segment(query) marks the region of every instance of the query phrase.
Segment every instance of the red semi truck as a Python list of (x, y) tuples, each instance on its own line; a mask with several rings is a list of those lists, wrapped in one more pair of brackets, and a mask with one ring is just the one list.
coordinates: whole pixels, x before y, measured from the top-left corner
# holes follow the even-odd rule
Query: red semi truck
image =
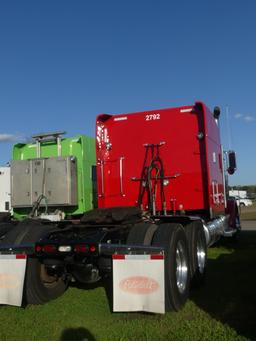
[[(238, 212), (235, 202), (227, 200), (226, 185), (227, 172), (231, 174), (236, 170), (235, 152), (224, 153), (220, 141), (218, 122), (220, 112), (217, 107), (212, 114), (203, 102), (197, 102), (193, 105), (134, 113), (115, 115), (102, 114), (97, 117), (96, 128), (96, 136), (98, 208), (88, 212), (79, 220), (68, 220), (56, 223), (31, 219), (18, 224), (5, 238), (3, 243), (10, 244), (12, 252), (25, 251), (28, 255), (24, 294), (27, 303), (42, 303), (59, 295), (63, 292), (71, 278), (84, 283), (96, 282), (112, 272), (112, 255), (120, 252), (132, 254), (164, 251), (165, 257), (164, 265), (165, 299), (165, 310), (179, 310), (187, 300), (190, 285), (198, 285), (204, 280), (207, 260), (207, 247), (223, 236), (232, 236), (240, 230)], [(1, 250), (10, 251), (10, 246), (2, 245)]]

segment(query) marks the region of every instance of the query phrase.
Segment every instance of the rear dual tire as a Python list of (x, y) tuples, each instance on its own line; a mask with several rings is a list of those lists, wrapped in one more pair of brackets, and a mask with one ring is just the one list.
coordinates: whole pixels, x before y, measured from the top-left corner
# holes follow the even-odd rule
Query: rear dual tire
[[(45, 303), (60, 296), (66, 289), (68, 283), (60, 277), (49, 274), (44, 264), (42, 264), (36, 257), (28, 257), (27, 262), (24, 287), (24, 304), (40, 304)], [(14, 244), (16, 245), (29, 243), (33, 243), (46, 236), (55, 228), (35, 222), (31, 220), (27, 220), (20, 223), (16, 226), (7, 234), (3, 241), (4, 244)]]
[(199, 287), (204, 282), (206, 274), (207, 256), (207, 248), (206, 239), (202, 222), (200, 220), (196, 220), (185, 226), (186, 238), (187, 236), (190, 264), (190, 269), (191, 283), (192, 287)]
[(11, 231), (15, 226), (12, 222), (1, 222), (0, 220), (0, 239), (3, 239), (5, 235)]
[(152, 245), (153, 246), (165, 247), (165, 311), (179, 311), (185, 304), (189, 294), (190, 280), (189, 259), (187, 239), (182, 225), (171, 223), (160, 224), (153, 238)]
[(141, 223), (135, 224), (131, 229), (127, 238), (126, 243), (126, 244), (135, 245), (151, 245), (152, 239), (154, 234), (158, 227), (158, 225), (148, 222), (143, 222)]
[(127, 239), (127, 245), (151, 245), (157, 247), (165, 248), (165, 311), (177, 311), (182, 308), (186, 301), (189, 293), (190, 273), (189, 269), (188, 248), (186, 236), (182, 225), (178, 224), (166, 223), (158, 225), (146, 222), (144, 223), (136, 224), (131, 230)]

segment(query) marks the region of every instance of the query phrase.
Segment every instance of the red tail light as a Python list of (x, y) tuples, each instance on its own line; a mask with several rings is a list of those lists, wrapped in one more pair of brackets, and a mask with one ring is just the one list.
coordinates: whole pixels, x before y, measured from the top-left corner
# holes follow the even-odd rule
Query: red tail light
[(76, 253), (84, 253), (88, 252), (88, 247), (85, 245), (75, 245), (74, 250)]
[(38, 252), (42, 252), (42, 246), (38, 245), (35, 247), (35, 251)]
[(16, 259), (26, 259), (27, 258), (26, 254), (16, 254)]
[(55, 253), (56, 251), (56, 246), (54, 245), (52, 245), (48, 244), (50, 245), (45, 245), (42, 247), (42, 251), (46, 253)]
[(95, 252), (96, 250), (96, 246), (95, 245), (91, 245), (90, 248), (90, 252)]

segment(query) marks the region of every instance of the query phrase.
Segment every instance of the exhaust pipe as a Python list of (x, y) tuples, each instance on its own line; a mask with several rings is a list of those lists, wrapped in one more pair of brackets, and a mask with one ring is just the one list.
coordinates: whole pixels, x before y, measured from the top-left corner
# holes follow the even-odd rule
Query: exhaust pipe
[(222, 235), (223, 235), (228, 223), (228, 217), (226, 216), (221, 216), (207, 223), (204, 223), (203, 225), (206, 238), (207, 247), (212, 245), (219, 240)]

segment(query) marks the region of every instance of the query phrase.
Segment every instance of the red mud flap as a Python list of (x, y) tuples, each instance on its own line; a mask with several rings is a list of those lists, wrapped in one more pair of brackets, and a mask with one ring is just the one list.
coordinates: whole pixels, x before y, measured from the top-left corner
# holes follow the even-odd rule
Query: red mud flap
[(17, 306), (21, 306), (22, 302), (23, 290), (27, 256), (24, 254), (12, 254), (2, 255), (1, 253), (0, 258), (0, 304), (4, 304)]
[(164, 254), (151, 254), (146, 255), (138, 254), (133, 255), (117, 254), (112, 255), (113, 263), (113, 312), (123, 312), (142, 311), (165, 314), (165, 298), (164, 275)]

